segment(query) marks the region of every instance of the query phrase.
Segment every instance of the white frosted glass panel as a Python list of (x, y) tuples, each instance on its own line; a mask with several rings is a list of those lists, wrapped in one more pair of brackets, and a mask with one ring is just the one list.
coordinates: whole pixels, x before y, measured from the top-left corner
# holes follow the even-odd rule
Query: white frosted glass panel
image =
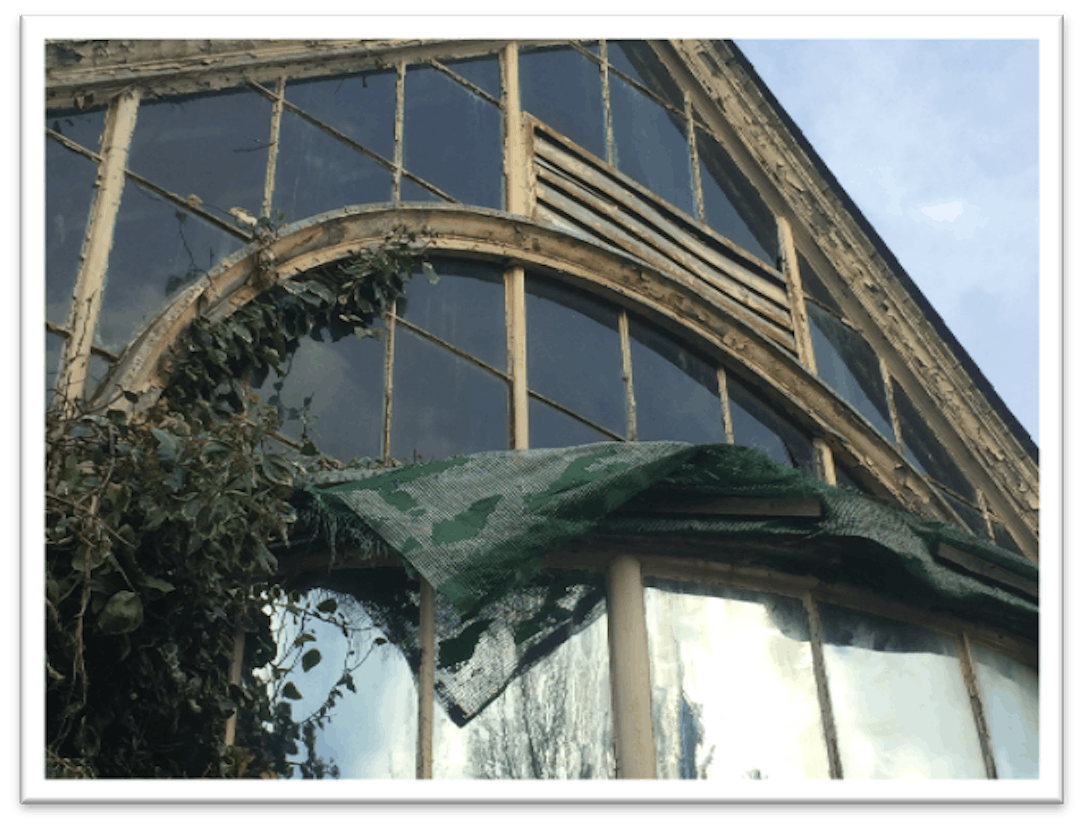
[(882, 778), (905, 779), (938, 778), (985, 778), (985, 772), (971, 706), (952, 639), (899, 622), (822, 603), (819, 607), (822, 621), (825, 663), (845, 779)]
[(543, 778), (566, 779), (615, 778), (613, 749), (606, 616), (602, 616), (508, 686), (505, 692), (462, 728), (457, 727), (437, 704), (433, 740), (434, 778)]
[(977, 677), (984, 711), (989, 729), (993, 753), (999, 778), (1039, 778), (1039, 692), (1038, 673), (1033, 669), (991, 650), (975, 645), (973, 649)]
[(739, 592), (718, 587), (696, 589), (666, 582), (661, 589), (649, 585), (644, 596), (649, 639), (653, 722), (659, 778), (744, 779), (829, 778), (828, 764), (805, 616), (798, 601), (778, 596)]

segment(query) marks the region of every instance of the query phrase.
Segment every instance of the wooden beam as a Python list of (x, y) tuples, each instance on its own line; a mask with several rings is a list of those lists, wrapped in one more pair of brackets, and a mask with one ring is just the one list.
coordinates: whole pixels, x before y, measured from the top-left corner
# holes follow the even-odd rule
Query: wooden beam
[(1021, 592), (1037, 601), (1039, 594), (1039, 586), (1037, 581), (1032, 581), (989, 561), (983, 559), (963, 550), (945, 543), (939, 543), (935, 549), (935, 555), (943, 560), (959, 566), (974, 576), (987, 580), (997, 585)]

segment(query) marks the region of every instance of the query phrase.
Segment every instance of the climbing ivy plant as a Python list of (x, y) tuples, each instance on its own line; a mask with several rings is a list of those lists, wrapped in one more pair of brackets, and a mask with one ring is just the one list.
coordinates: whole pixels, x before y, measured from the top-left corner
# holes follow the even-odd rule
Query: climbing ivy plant
[[(315, 604), (275, 583), (278, 556), (297, 514), (290, 502), (295, 476), (327, 462), (309, 442), (289, 457), (272, 442), (280, 421), (274, 409), (256, 407), (247, 382), (284, 369), (303, 336), (372, 335), (371, 323), (387, 311), (416, 267), (435, 279), (415, 235), (401, 231), (379, 246), (272, 287), (216, 325), (197, 318), (172, 355), (171, 380), (158, 405), (137, 420), (118, 410), (47, 415), (46, 472), (46, 770), (49, 777), (218, 777), (335, 776), (337, 769), (315, 753), (315, 730), (326, 722), (343, 690), (355, 690), (352, 675), (360, 659), (350, 659), (321, 707), (304, 719), (293, 719), (291, 702), (299, 697), (292, 674), (324, 665), (312, 630), (316, 623), (350, 633), (349, 621), (331, 598)], [(274, 609), (301, 625), (288, 649), (280, 652), (269, 621)], [(229, 683), (237, 635), (245, 638), (241, 683)], [(235, 716), (236, 743), (225, 745), (225, 730)]]

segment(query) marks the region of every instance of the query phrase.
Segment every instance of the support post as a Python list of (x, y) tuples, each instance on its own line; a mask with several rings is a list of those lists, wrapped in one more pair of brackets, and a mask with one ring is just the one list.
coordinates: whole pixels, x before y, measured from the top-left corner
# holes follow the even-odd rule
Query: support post
[(58, 402), (66, 414), (71, 414), (76, 403), (83, 398), (95, 328), (99, 312), (115, 225), (125, 181), (125, 169), (139, 101), (139, 92), (129, 88), (113, 99), (106, 115), (101, 140), (101, 157), (95, 184), (95, 192), (75, 283), (72, 302), (66, 326), (70, 333), (65, 342), (57, 383)]
[(619, 555), (612, 560), (607, 570), (607, 602), (611, 692), (617, 779), (656, 779), (656, 754), (653, 736), (648, 645), (640, 563), (635, 556)]
[(421, 779), (431, 779), (433, 775), (433, 716), (435, 648), (434, 627), (434, 590), (430, 583), (422, 578), (420, 584), (420, 608), (419, 643), (421, 656), (418, 677), (418, 718), (416, 768), (416, 778)]
[[(229, 675), (229, 682), (232, 686), (241, 684), (242, 668), (246, 635), (242, 620), (237, 622), (234, 634), (234, 643)], [(224, 736), (224, 746), (231, 746), (235, 743), (237, 716), (235, 710), (226, 721)]]

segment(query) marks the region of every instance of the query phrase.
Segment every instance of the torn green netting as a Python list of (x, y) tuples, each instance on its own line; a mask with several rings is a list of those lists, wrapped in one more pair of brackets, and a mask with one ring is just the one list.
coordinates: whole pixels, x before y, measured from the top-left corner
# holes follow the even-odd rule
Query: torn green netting
[[(346, 471), (311, 478), (296, 500), (308, 538), (331, 544), (343, 540), (366, 555), (391, 550), (433, 585), (437, 595), (436, 634), (440, 641), (436, 680), (440, 700), (458, 724), (474, 716), (523, 671), (604, 612), (602, 580), (538, 572), (544, 557), (575, 538), (661, 536), (685, 540), (687, 549), (728, 561), (759, 546), (783, 545), (797, 550), (775, 564), (788, 571), (811, 573), (957, 613), (1034, 638), (1039, 608), (1026, 599), (939, 563), (932, 550), (942, 540), (1030, 580), (1038, 580), (1035, 565), (956, 528), (917, 517), (852, 491), (827, 486), (745, 447), (655, 442), (597, 444), (567, 448), (485, 453), (393, 469)], [(636, 504), (691, 496), (819, 498), (822, 502), (821, 518), (643, 516)], [(417, 656), (412, 630), (387, 631), (411, 661)], [(823, 547), (843, 552), (842, 564), (819, 564)]]

